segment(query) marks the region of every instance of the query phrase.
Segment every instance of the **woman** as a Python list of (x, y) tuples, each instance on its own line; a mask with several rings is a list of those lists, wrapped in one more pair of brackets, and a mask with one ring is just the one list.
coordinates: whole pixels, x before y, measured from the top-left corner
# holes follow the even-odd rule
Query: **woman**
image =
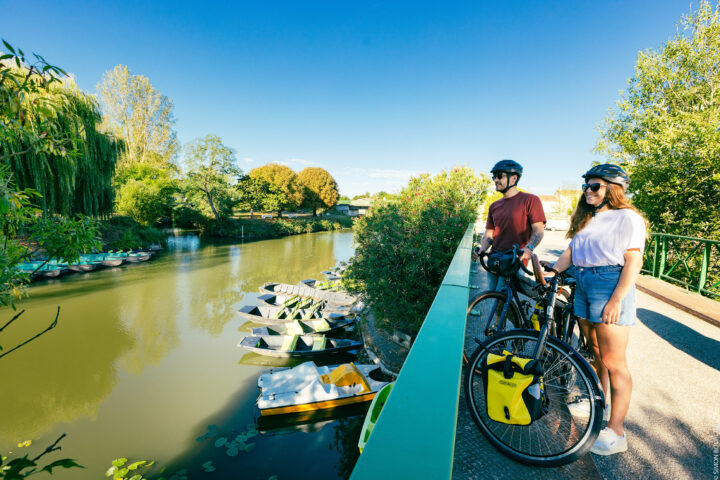
[(624, 195), (630, 181), (626, 173), (616, 165), (604, 164), (593, 167), (584, 176), (583, 194), (572, 216), (567, 238), (573, 238), (568, 248), (553, 266), (555, 271), (564, 271), (573, 264), (576, 270), (577, 284), (574, 306), (574, 314), (580, 318), (580, 325), (594, 355), (593, 365), (599, 377), (606, 396), (610, 393), (611, 405), (608, 424), (601, 432), (591, 451), (602, 456), (627, 451), (627, 441), (623, 428), (623, 423), (629, 407), (632, 388), (632, 381), (626, 358), (630, 327), (636, 322), (635, 283), (642, 265), (646, 234), (645, 221), (635, 208), (631, 206)]

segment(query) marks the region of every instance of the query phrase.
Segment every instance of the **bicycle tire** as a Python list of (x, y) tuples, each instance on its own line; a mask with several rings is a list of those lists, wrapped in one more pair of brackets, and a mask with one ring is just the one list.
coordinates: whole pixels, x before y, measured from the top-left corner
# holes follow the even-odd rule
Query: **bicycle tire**
[[(562, 333), (562, 336), (558, 335), (559, 338), (569, 345), (575, 350), (579, 352), (588, 363), (591, 363), (593, 359), (593, 355), (589, 348), (587, 341), (583, 333), (578, 320), (570, 311), (565, 311), (560, 318), (561, 318), (558, 328), (558, 332)], [(565, 324), (569, 325), (566, 330)]]
[[(530, 358), (539, 339), (539, 332), (527, 330), (518, 330), (500, 334), (488, 340), (486, 344), (479, 347), (465, 369), (464, 386), (467, 406), (476, 425), (493, 446), (507, 456), (522, 463), (545, 467), (564, 465), (573, 461), (588, 452), (594, 443), (601, 429), (604, 398), (596, 375), (584, 359), (566, 344), (549, 335), (541, 360), (545, 373), (543, 378), (548, 399), (548, 413), (526, 426), (510, 425), (491, 420), (487, 414), (482, 366), (484, 358), (490, 353), (500, 353), (504, 350)], [(574, 385), (559, 381), (557, 374), (561, 371), (567, 372), (568, 368), (575, 373)], [(587, 409), (587, 418), (571, 412), (571, 407), (576, 413), (580, 404)]]
[[(499, 322), (499, 316), (506, 301), (507, 297), (504, 293), (496, 291), (486, 291), (477, 295), (468, 306), (466, 317), (466, 323), (465, 338), (463, 354), (463, 361), (465, 365), (477, 348), (479, 344), (474, 340), (477, 338), (482, 341), (486, 339), (485, 330), (489, 316), (496, 301), (498, 306), (495, 310), (495, 319)], [(506, 319), (505, 328), (502, 330), (507, 330), (517, 328), (522, 328), (522, 317), (515, 302), (511, 302)]]

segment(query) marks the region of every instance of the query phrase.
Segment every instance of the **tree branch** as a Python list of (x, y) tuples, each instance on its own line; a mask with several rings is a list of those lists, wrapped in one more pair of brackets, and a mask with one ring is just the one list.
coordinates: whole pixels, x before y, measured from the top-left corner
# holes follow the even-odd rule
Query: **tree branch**
[(43, 456), (54, 451), (60, 450), (63, 447), (55, 446), (68, 434), (64, 433), (53, 443), (53, 444), (47, 447), (44, 451), (34, 458), (33, 457), (32, 461), (35, 462)]
[(51, 330), (57, 326), (60, 311), (60, 307), (58, 305), (56, 316), (53, 322), (44, 330), (38, 334), (22, 343), (0, 355), (0, 359), (1, 358), (16, 350), (25, 345), (36, 339), (47, 332)]
[(26, 311), (24, 310), (23, 310), (17, 314), (9, 321), (2, 327), (0, 328), (0, 332), (1, 332), (14, 321)]

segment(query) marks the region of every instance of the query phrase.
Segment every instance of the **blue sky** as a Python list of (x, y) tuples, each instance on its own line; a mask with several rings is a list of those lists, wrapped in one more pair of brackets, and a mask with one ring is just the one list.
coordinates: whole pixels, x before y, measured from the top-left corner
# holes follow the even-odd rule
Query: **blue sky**
[(436, 173), (459, 163), (486, 173), (497, 160), (511, 157), (526, 166), (521, 186), (537, 194), (548, 194), (568, 182), (579, 184), (579, 177), (597, 157), (591, 151), (598, 137), (597, 128), (632, 74), (638, 50), (657, 48), (674, 35), (681, 15), (690, 12), (690, 1), (603, 1), (389, 2), (361, 1), (296, 2), (74, 1), (0, 0), (0, 35), (15, 46), (42, 54), (49, 61), (73, 73), (80, 87), (93, 94), (104, 73), (120, 63), (149, 78), (155, 87), (174, 101), (177, 133), (182, 144), (212, 132), (234, 149), (244, 171), (269, 162), (285, 163), (297, 171), (310, 165), (326, 168), (338, 181), (341, 193), (355, 195), (367, 191), (398, 191), (414, 173)]

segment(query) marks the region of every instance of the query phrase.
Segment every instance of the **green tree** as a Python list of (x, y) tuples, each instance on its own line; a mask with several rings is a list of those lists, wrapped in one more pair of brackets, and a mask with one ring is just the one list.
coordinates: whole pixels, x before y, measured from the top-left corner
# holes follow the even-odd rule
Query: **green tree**
[(283, 198), (283, 194), (275, 185), (260, 177), (252, 177), (248, 175), (243, 175), (238, 182), (236, 187), (238, 192), (238, 203), (241, 208), (250, 209), (252, 219), (255, 211), (277, 211)]
[(720, 240), (720, 218), (717, 213), (720, 202), (720, 69), (720, 2), (713, 7), (703, 0), (696, 11), (681, 20), (677, 35), (657, 50), (642, 51), (638, 55), (634, 73), (615, 110), (609, 115), (601, 129), (601, 138), (596, 147), (597, 151), (625, 167), (631, 175), (630, 191), (635, 205), (646, 215), (655, 231)]
[[(26, 65), (24, 54), (5, 54), (0, 64), (0, 161), (11, 168), (14, 182), (19, 189), (31, 188), (43, 195), (36, 198), (41, 208), (48, 213), (99, 215), (112, 212), (113, 194), (111, 182), (118, 154), (122, 149), (122, 143), (98, 130), (101, 119), (99, 107), (95, 99), (79, 90), (72, 79), (61, 80), (58, 75), (65, 73), (60, 69), (49, 65), (37, 54), (35, 64)], [(5, 42), (7, 49), (13, 48)]]
[(206, 203), (216, 220), (232, 212), (232, 209), (236, 202), (236, 190), (234, 186), (242, 172), (236, 164), (236, 159), (234, 151), (223, 144), (221, 138), (212, 134), (208, 134), (202, 139), (197, 139), (186, 146), (185, 166), (187, 170), (186, 187), (190, 195)]
[(161, 168), (167, 168), (173, 161), (179, 150), (179, 145), (173, 128), (175, 121), (173, 113), (173, 101), (155, 89), (146, 76), (134, 75), (125, 65), (118, 65), (113, 70), (105, 72), (101, 82), (97, 87), (105, 116), (105, 127), (117, 137), (125, 141), (126, 149), (118, 165), (123, 167), (136, 163), (148, 164)]
[(298, 180), (305, 187), (303, 205), (312, 209), (314, 218), (316, 216), (318, 208), (328, 209), (337, 205), (339, 195), (337, 183), (331, 175), (324, 169), (317, 167), (309, 167), (298, 173)]
[(67, 132), (56, 132), (52, 127), (51, 122), (54, 104), (48, 94), (52, 85), (62, 83), (61, 77), (68, 76), (61, 68), (48, 64), (41, 55), (33, 54), (36, 60), (30, 64), (21, 48), (16, 49), (6, 41), (2, 40), (6, 52), (0, 51), (0, 147), (0, 161), (30, 153), (46, 152), (53, 153), (64, 148), (63, 144), (68, 141)]
[(355, 257), (349, 268), (344, 281), (351, 290), (364, 292), (381, 326), (400, 328), (410, 334), (417, 333), (444, 276), (458, 243), (469, 223), (475, 220), (479, 206), (485, 199), (490, 183), (487, 175), (477, 176), (470, 167), (456, 167), (451, 171), (432, 176), (425, 174), (411, 179), (408, 185), (393, 199), (376, 201), (368, 215), (357, 220), (354, 227)]
[(166, 169), (162, 169), (146, 164), (134, 164), (119, 171), (115, 180), (118, 187), (116, 212), (130, 217), (142, 225), (154, 225), (163, 217), (170, 217), (174, 202), (174, 196), (179, 190), (177, 181), (171, 177), (170, 172)]
[(293, 170), (286, 166), (274, 163), (270, 163), (253, 169), (249, 172), (249, 176), (255, 178), (261, 178), (274, 185), (281, 194), (277, 209), (278, 217), (282, 217), (282, 210), (298, 208), (302, 204), (304, 197), (304, 190), (303, 186), (298, 179), (297, 175)]

